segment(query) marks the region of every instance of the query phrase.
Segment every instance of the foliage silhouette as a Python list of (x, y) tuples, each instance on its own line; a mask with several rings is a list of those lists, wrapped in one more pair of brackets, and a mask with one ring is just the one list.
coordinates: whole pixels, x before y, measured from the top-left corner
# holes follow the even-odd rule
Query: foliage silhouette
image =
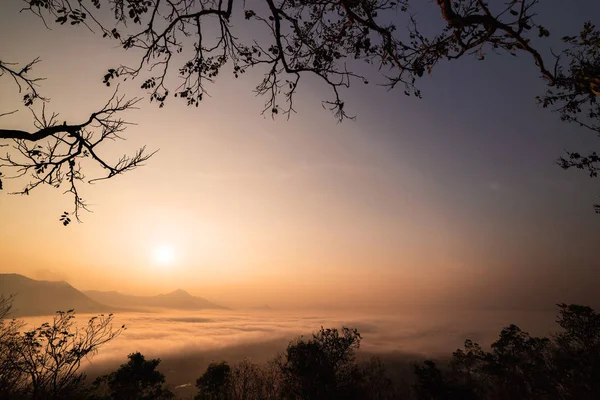
[[(488, 52), (502, 53), (531, 59), (549, 90), (537, 98), (540, 105), (558, 112), (563, 120), (600, 134), (600, 32), (591, 21), (584, 22), (581, 31), (561, 38), (566, 50), (548, 57), (538, 50), (551, 31), (537, 21), (536, 9), (540, 0), (509, 0), (505, 2), (436, 0), (431, 11), (439, 15), (439, 24), (422, 31), (414, 8), (415, 0), (263, 0), (254, 2), (214, 0), (163, 1), (159, 0), (92, 0), (88, 2), (73, 0), (24, 0), (27, 9), (43, 19), (45, 24), (56, 23), (84, 27), (118, 43), (123, 49), (140, 53), (133, 65), (114, 64), (102, 78), (107, 87), (119, 79), (138, 78), (142, 89), (149, 92), (150, 99), (162, 107), (169, 97), (182, 99), (189, 106), (197, 106), (207, 95), (207, 84), (212, 83), (226, 66), (237, 79), (251, 68), (259, 68), (265, 74), (254, 90), (266, 99), (263, 114), (290, 116), (294, 109), (294, 98), (302, 76), (314, 76), (330, 89), (332, 97), (322, 102), (340, 121), (349, 117), (342, 90), (355, 82), (369, 84), (359, 65), (361, 61), (380, 72), (386, 86), (403, 90), (406, 95), (419, 97), (418, 80), (442, 62), (467, 57), (483, 60)], [(63, 130), (59, 124), (48, 123), (42, 112), (37, 133), (0, 129), (0, 139), (15, 139), (19, 142), (13, 152), (24, 156), (24, 161), (6, 161), (4, 166), (32, 176), (43, 183), (51, 184), (82, 179), (81, 171), (67, 164), (85, 152), (107, 170), (109, 178), (139, 165), (150, 156), (142, 151), (124, 159), (116, 166), (110, 166), (91, 152), (90, 147), (96, 146), (79, 125), (69, 125)], [(24, 92), (24, 106), (31, 107), (35, 101), (46, 101), (37, 90), (38, 78), (29, 78), (28, 73), (39, 60), (35, 59), (21, 68), (0, 61), (0, 74), (12, 77)], [(583, 169), (595, 178), (600, 167), (600, 159), (594, 150), (586, 155), (573, 151), (557, 160), (560, 167)], [(52, 147), (39, 154), (35, 144), (43, 138), (68, 139), (71, 147), (67, 160), (59, 165), (66, 170), (57, 175)], [(234, 27), (240, 24), (262, 27), (268, 36), (241, 40)], [(82, 206), (74, 188), (75, 215)], [(179, 85), (170, 87), (170, 75), (179, 78)], [(28, 194), (32, 187), (27, 186), (21, 193)]]
[(267, 379), (269, 378), (268, 369), (263, 369), (259, 366), (250, 362), (249, 360), (244, 360), (232, 367), (229, 382), (229, 386), (231, 394), (231, 398), (236, 399), (242, 398), (248, 400), (270, 399), (274, 398), (273, 393), (274, 386), (272, 381), (270, 384)]
[(94, 383), (95, 389), (95, 398), (109, 400), (165, 400), (174, 398), (174, 394), (165, 388), (165, 378), (163, 374), (156, 369), (160, 363), (160, 359), (153, 359), (148, 361), (140, 352), (128, 354), (128, 362), (120, 366), (118, 370), (107, 375), (97, 378)]
[(231, 383), (231, 367), (225, 362), (218, 363), (211, 363), (204, 374), (196, 380), (196, 386), (201, 392), (194, 398), (198, 400), (225, 400), (230, 398), (229, 394)]
[(600, 343), (600, 315), (590, 308), (584, 306), (559, 304), (559, 317), (557, 321), (562, 330), (551, 338), (542, 338), (532, 337), (513, 324), (502, 330), (497, 341), (492, 344), (490, 353), (483, 351), (479, 345), (469, 340), (465, 342), (464, 349), (459, 349), (454, 353), (450, 363), (445, 369), (440, 368), (431, 360), (415, 367), (416, 380), (415, 389), (418, 399), (487, 399), (491, 400), (510, 399), (600, 399), (600, 353), (598, 344)]
[(196, 387), (200, 390), (195, 399), (234, 399), (257, 400), (273, 400), (282, 398), (280, 389), (281, 375), (278, 365), (273, 361), (263, 365), (254, 364), (246, 359), (230, 367), (227, 362), (211, 363), (203, 375), (197, 380)]
[[(430, 360), (414, 365), (414, 380), (410, 388), (389, 378), (381, 360), (358, 361), (356, 355), (362, 338), (355, 329), (320, 329), (308, 339), (301, 337), (290, 343), (285, 351), (266, 364), (258, 365), (246, 360), (231, 366), (226, 362), (212, 363), (196, 382), (199, 392), (195, 398), (209, 400), (267, 400), (350, 399), (383, 400), (402, 399), (435, 400), (474, 399), (481, 400), (528, 399), (557, 400), (600, 399), (600, 314), (587, 306), (559, 304), (557, 322), (561, 330), (547, 338), (531, 336), (515, 325), (504, 327), (488, 351), (469, 339), (446, 361), (437, 362)], [(114, 372), (99, 378), (90, 386), (78, 370), (82, 356), (92, 353), (121, 332), (110, 327), (110, 319), (105, 323), (90, 321), (86, 328), (76, 329), (73, 324), (72, 312), (58, 313), (52, 322), (22, 333), (18, 321), (6, 319), (11, 299), (0, 299), (0, 359), (0, 399), (90, 399), (97, 400), (144, 399), (172, 399), (175, 395), (166, 387), (164, 375), (157, 370), (160, 359), (146, 360), (141, 353), (130, 354), (127, 362)]]
[(344, 327), (341, 332), (336, 329), (327, 329), (321, 328), (310, 340), (305, 340), (301, 337), (290, 344), (280, 360), (283, 391), (287, 397), (300, 399), (322, 399), (353, 398), (359, 394), (359, 387), (355, 384), (358, 380), (359, 371), (355, 359), (355, 351), (360, 345), (361, 337), (357, 330)]
[[(6, 312), (0, 312), (0, 353), (0, 399), (43, 399), (84, 398), (87, 389), (84, 383), (84, 375), (79, 371), (82, 361), (95, 355), (100, 347), (113, 340), (125, 329), (124, 325), (116, 330), (112, 325), (113, 315), (91, 317), (84, 326), (76, 326), (74, 310), (64, 312), (58, 311), (51, 322), (47, 322), (38, 327), (23, 332), (19, 330), (25, 325), (15, 320), (6, 322)], [(0, 298), (1, 309), (6, 311), (11, 299)]]
[(6, 297), (0, 294), (0, 399), (9, 399), (12, 394), (25, 392), (27, 377), (24, 371), (9, 367), (18, 356), (16, 339), (19, 334), (19, 330), (23, 327), (23, 323), (14, 319), (9, 319), (10, 312), (14, 296)]
[(586, 306), (559, 304), (559, 318), (557, 322), (563, 331), (556, 334), (553, 339), (556, 344), (556, 350), (553, 356), (553, 363), (556, 369), (556, 376), (557, 384), (561, 389), (561, 393), (571, 398), (590, 399), (600, 397), (600, 315), (591, 308)]

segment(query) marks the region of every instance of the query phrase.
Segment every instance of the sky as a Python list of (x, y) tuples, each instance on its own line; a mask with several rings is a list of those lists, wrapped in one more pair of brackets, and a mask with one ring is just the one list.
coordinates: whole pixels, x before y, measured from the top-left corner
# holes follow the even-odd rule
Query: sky
[[(492, 55), (483, 62), (467, 59), (441, 65), (419, 83), (425, 97), (419, 100), (373, 85), (355, 85), (343, 93), (348, 108), (358, 119), (340, 123), (319, 104), (329, 94), (318, 81), (303, 78), (291, 120), (261, 117), (263, 101), (251, 92), (260, 74), (253, 72), (237, 81), (225, 73), (210, 90), (211, 97), (193, 110), (171, 99), (162, 110), (146, 100), (126, 117), (138, 124), (127, 129), (127, 141), (105, 148), (107, 157), (114, 157), (143, 145), (160, 150), (143, 168), (83, 189), (93, 212), (82, 215), (83, 223), (62, 227), (57, 218), (71, 207), (70, 198), (48, 187), (24, 198), (6, 194), (21, 187), (17, 181), (6, 181), (0, 196), (0, 272), (15, 272), (34, 277), (65, 279), (79, 289), (113, 290), (139, 294), (152, 294), (181, 288), (231, 306), (265, 303), (292, 307), (312, 305), (394, 307), (417, 304), (457, 305), (463, 307), (537, 307), (563, 301), (600, 304), (594, 281), (600, 261), (597, 248), (600, 220), (591, 209), (600, 194), (598, 183), (579, 171), (562, 171), (554, 162), (567, 149), (597, 149), (597, 138), (568, 124), (535, 104), (535, 97), (545, 90), (531, 59)], [(51, 100), (49, 107), (67, 121), (81, 121), (113, 94), (100, 80), (107, 69), (136, 58), (97, 35), (67, 25), (49, 30), (34, 16), (19, 12), (20, 2), (11, 0), (0, 5), (0, 59), (17, 63), (42, 58), (32, 73), (47, 78), (39, 89)], [(557, 0), (541, 3), (538, 18), (551, 30), (551, 38), (539, 46), (546, 55), (559, 37), (576, 32), (589, 15), (600, 15), (600, 5), (593, 1), (581, 1), (578, 7)], [(0, 78), (0, 113), (18, 108), (20, 99), (11, 80)], [(1, 127), (32, 129), (30, 113), (21, 107), (18, 113), (0, 119)], [(121, 86), (131, 97), (144, 95), (137, 82)], [(156, 259), (162, 248), (170, 249), (167, 263)]]

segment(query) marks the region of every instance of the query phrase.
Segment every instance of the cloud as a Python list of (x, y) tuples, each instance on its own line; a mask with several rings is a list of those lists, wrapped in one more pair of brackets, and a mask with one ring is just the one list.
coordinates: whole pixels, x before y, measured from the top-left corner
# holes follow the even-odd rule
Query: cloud
[(166, 318), (163, 320), (167, 321), (176, 322), (201, 323), (207, 323), (215, 321), (213, 319), (197, 317), (174, 317), (172, 318)]
[[(127, 313), (115, 315), (115, 326), (125, 324), (128, 328), (118, 338), (100, 349), (99, 354), (83, 367), (90, 378), (115, 370), (120, 364), (125, 363), (127, 354), (139, 351), (148, 358), (161, 358), (160, 370), (166, 375), (168, 383), (180, 391), (194, 391), (193, 382), (203, 373), (210, 362), (225, 360), (233, 364), (247, 358), (256, 363), (263, 363), (270, 360), (278, 353), (283, 352), (290, 341), (301, 335), (309, 336), (321, 327), (350, 327), (358, 329), (363, 338), (358, 357), (378, 356), (398, 370), (407, 370), (410, 362), (426, 357), (445, 357), (463, 344), (466, 338), (473, 339), (488, 347), (495, 339), (503, 326), (515, 321), (532, 334), (545, 335), (554, 325), (554, 313), (540, 314), (507, 315), (488, 312), (435, 313), (422, 311), (417, 312), (380, 315), (347, 314), (334, 317), (324, 314), (297, 315), (279, 312), (243, 312), (227, 311), (181, 312), (167, 314)], [(39, 325), (50, 317), (26, 318), (29, 325)], [(77, 320), (85, 323), (88, 316), (80, 315)]]

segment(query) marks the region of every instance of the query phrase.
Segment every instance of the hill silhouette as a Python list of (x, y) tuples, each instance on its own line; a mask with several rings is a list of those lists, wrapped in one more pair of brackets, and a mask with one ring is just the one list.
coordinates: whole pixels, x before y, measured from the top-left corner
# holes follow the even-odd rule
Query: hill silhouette
[(15, 317), (47, 315), (51, 315), (58, 311), (65, 311), (73, 309), (78, 313), (102, 313), (132, 311), (145, 311), (152, 308), (161, 308), (181, 310), (228, 309), (201, 297), (196, 297), (181, 289), (169, 293), (150, 296), (143, 296), (127, 295), (114, 291), (80, 291), (64, 281), (49, 281), (32, 279), (19, 274), (0, 274), (0, 295), (8, 296), (15, 294), (11, 315)]
[(16, 317), (25, 316), (47, 315), (54, 314), (57, 310), (66, 311), (72, 308), (79, 313), (103, 313), (119, 311), (118, 308), (109, 306), (92, 299), (66, 282), (62, 281), (52, 281), (34, 280), (18, 274), (0, 274), (0, 295), (8, 296), (12, 294), (16, 294), (13, 304), (11, 315)]
[(201, 297), (194, 296), (181, 289), (169, 293), (150, 296), (144, 296), (128, 295), (113, 291), (98, 291), (94, 290), (84, 292), (87, 296), (96, 301), (105, 304), (116, 307), (139, 308), (163, 308), (183, 310), (220, 309), (228, 309), (227, 307), (221, 306)]

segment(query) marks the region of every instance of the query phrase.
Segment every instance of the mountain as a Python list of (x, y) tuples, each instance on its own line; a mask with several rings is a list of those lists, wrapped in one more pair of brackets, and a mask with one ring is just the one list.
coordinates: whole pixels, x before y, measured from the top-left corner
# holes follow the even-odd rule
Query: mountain
[(64, 274), (57, 273), (53, 271), (46, 268), (47, 269), (39, 269), (34, 272), (30, 277), (35, 280), (42, 281), (50, 281), (54, 282), (61, 281), (68, 281)]
[(118, 311), (115, 307), (110, 307), (90, 298), (66, 282), (62, 281), (56, 282), (52, 281), (34, 280), (18, 274), (0, 274), (0, 295), (8, 296), (12, 294), (16, 294), (11, 312), (12, 316), (18, 317), (22, 316), (51, 315), (58, 311), (66, 311), (72, 309), (79, 313), (104, 313)]
[(87, 296), (96, 301), (105, 304), (117, 307), (138, 308), (164, 308), (184, 310), (219, 309), (227, 309), (227, 307), (223, 307), (203, 298), (194, 296), (183, 290), (180, 289), (169, 293), (150, 296), (143, 296), (127, 295), (113, 291), (88, 291), (84, 292)]
[(18, 274), (0, 274), (0, 295), (8, 296), (16, 294), (10, 315), (17, 317), (43, 315), (51, 315), (58, 311), (65, 311), (73, 309), (78, 313), (99, 313), (120, 312), (137, 310), (141, 311), (151, 308), (164, 308), (184, 310), (219, 309), (228, 309), (206, 299), (193, 296), (183, 290), (177, 290), (170, 293), (151, 296), (139, 296), (127, 295), (112, 291), (93, 291), (81, 292), (66, 282), (58, 281), (34, 280)]

